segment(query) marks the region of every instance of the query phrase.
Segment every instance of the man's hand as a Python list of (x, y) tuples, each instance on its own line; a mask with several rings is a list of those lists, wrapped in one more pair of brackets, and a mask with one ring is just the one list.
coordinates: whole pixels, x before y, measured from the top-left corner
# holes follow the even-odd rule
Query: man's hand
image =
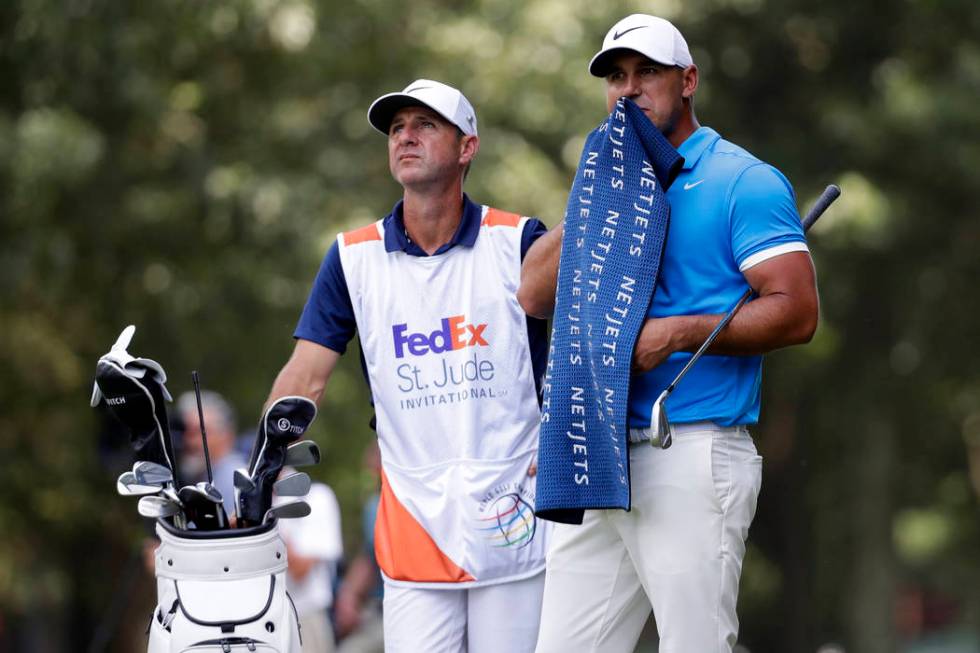
[(646, 373), (661, 363), (671, 354), (677, 351), (675, 328), (675, 318), (666, 318), (653, 318), (647, 319), (637, 339), (631, 366), (631, 372), (635, 375)]

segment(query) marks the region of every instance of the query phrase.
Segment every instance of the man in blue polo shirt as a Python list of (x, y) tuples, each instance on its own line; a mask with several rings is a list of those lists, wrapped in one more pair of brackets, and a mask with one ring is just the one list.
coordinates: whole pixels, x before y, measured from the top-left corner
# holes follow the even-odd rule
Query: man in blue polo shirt
[[(582, 526), (557, 524), (548, 557), (545, 597), (537, 651), (632, 651), (652, 607), (659, 632), (661, 651), (711, 653), (733, 650), (737, 637), (736, 599), (746, 538), (761, 484), (761, 462), (747, 428), (759, 418), (762, 355), (775, 349), (809, 341), (816, 327), (818, 311), (815, 277), (791, 186), (780, 172), (696, 121), (693, 105), (699, 74), (682, 34), (667, 20), (635, 13), (614, 25), (590, 64), (590, 73), (606, 80), (607, 109), (624, 95), (634, 101), (685, 159), (683, 169), (666, 193), (672, 213), (657, 288), (634, 352), (629, 404), (632, 511), (587, 510)], [(527, 254), (518, 298), (530, 315), (546, 316), (552, 311), (561, 235), (560, 226), (538, 241)], [(665, 450), (648, 445), (652, 404), (740, 296), (751, 286), (756, 297), (744, 306), (666, 402), (674, 429), (674, 445)]]
[(545, 321), (527, 317), (515, 299), (524, 253), (546, 230), (540, 221), (474, 203), (462, 192), (463, 182), (479, 146), (475, 112), (461, 92), (437, 81), (423, 79), (375, 101), (367, 112), (371, 125), (387, 136), (390, 172), (403, 189), (403, 198), (385, 218), (340, 235), (326, 255), (294, 334), (297, 341), (292, 356), (277, 377), (268, 401), (295, 394), (318, 402), (340, 355), (356, 332), (373, 400), (382, 466), (374, 551), (384, 579), (384, 638), (386, 651), (533, 651), (537, 637), (549, 527), (534, 518), (534, 474), (540, 417), (537, 388), (547, 359)]

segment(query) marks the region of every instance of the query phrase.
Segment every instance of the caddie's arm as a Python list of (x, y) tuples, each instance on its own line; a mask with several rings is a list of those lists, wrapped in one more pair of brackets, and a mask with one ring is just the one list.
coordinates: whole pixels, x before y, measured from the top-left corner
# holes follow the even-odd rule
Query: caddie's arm
[(292, 355), (278, 374), (266, 403), (266, 408), (272, 402), (283, 396), (305, 396), (318, 404), (330, 376), (340, 357), (338, 352), (308, 340), (297, 339)]
[(528, 316), (545, 319), (554, 312), (558, 270), (563, 232), (563, 221), (534, 242), (525, 255), (521, 272), (521, 281), (517, 293), (518, 301)]
[[(815, 272), (809, 252), (791, 252), (777, 256), (745, 270), (743, 274), (756, 295), (737, 312), (732, 320), (718, 336), (708, 353), (723, 355), (760, 355), (784, 347), (809, 342), (817, 327), (819, 308)], [(693, 352), (700, 346), (724, 315), (692, 315), (648, 319), (638, 337), (633, 360), (633, 373), (643, 373), (658, 365), (672, 353), (680, 351)]]

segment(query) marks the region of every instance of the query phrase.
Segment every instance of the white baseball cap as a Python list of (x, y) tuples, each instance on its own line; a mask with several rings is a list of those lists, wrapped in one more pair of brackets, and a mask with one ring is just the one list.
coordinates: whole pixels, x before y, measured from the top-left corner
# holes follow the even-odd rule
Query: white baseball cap
[(411, 106), (423, 106), (428, 107), (459, 128), (464, 134), (477, 136), (477, 122), (473, 107), (464, 95), (457, 89), (436, 81), (425, 79), (418, 79), (410, 84), (401, 92), (383, 95), (374, 101), (368, 111), (368, 120), (374, 128), (386, 135), (394, 116), (398, 110)]
[(589, 65), (589, 70), (592, 75), (603, 78), (610, 72), (609, 68), (612, 60), (619, 50), (631, 50), (639, 53), (658, 63), (686, 68), (694, 63), (686, 42), (679, 30), (671, 23), (664, 19), (644, 14), (632, 14), (616, 23), (606, 34), (601, 50), (593, 57)]

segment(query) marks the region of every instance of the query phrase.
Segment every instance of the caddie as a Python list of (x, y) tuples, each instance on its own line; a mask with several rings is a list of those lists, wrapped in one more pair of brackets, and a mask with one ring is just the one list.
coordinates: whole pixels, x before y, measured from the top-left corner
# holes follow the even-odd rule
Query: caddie
[[(660, 637), (660, 651), (676, 653), (731, 652), (738, 636), (736, 602), (746, 539), (760, 488), (762, 462), (747, 428), (759, 419), (762, 355), (775, 349), (809, 341), (817, 325), (818, 309), (815, 275), (790, 182), (777, 170), (698, 122), (693, 108), (700, 74), (681, 32), (667, 20), (636, 13), (614, 24), (589, 66), (590, 74), (604, 79), (608, 111), (622, 97), (632, 100), (684, 158), (683, 168), (665, 195), (670, 207), (669, 227), (655, 293), (634, 349), (628, 408), (631, 510), (586, 510), (582, 525), (557, 524), (548, 558), (538, 653), (632, 652), (652, 608)], [(519, 299), (529, 314), (545, 318), (553, 311), (562, 229), (558, 226), (534, 245), (525, 260)], [(667, 404), (675, 439), (669, 450), (649, 445), (651, 406), (723, 316), (749, 287), (755, 293), (670, 397)]]
[(386, 651), (533, 651), (537, 636), (549, 525), (537, 521), (533, 512), (535, 484), (532, 471), (538, 440), (539, 409), (537, 386), (547, 357), (544, 321), (527, 318), (516, 298), (524, 253), (546, 229), (540, 221), (473, 202), (461, 188), (480, 144), (474, 108), (457, 88), (422, 78), (373, 102), (368, 112), (369, 123), (387, 137), (390, 171), (405, 192), (390, 214), (370, 224), (339, 235), (325, 257), (295, 331), (295, 350), (274, 383), (270, 399), (297, 394), (319, 401), (339, 357), (356, 332), (374, 404), (382, 463), (382, 486), (375, 531), (375, 553), (384, 577), (384, 637)]

